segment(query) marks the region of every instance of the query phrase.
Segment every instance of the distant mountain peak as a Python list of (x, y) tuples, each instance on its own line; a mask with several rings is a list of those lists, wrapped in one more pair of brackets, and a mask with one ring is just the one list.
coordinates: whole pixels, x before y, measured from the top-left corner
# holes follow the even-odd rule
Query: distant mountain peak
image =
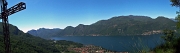
[(166, 18), (168, 17), (160, 16), (159, 16), (155, 19), (160, 18)]
[(72, 26), (68, 26), (64, 29), (69, 28), (75, 28)]
[(58, 35), (56, 34), (62, 30), (63, 29), (55, 28), (51, 29), (47, 28), (40, 28), (36, 30), (31, 30), (26, 33), (28, 33), (32, 35), (37, 36), (44, 38), (48, 38), (47, 37)]
[(49, 29), (47, 28), (39, 28), (38, 30)]
[(81, 25), (85, 25), (83, 24), (78, 24)]

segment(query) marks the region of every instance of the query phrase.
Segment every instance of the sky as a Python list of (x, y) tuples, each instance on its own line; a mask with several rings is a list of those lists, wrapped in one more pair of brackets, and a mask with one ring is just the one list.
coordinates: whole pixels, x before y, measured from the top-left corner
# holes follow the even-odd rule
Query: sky
[(178, 11), (178, 8), (174, 7), (171, 6), (170, 0), (7, 0), (8, 4), (8, 8), (9, 8), (20, 2), (25, 2), (26, 4), (26, 9), (14, 14), (9, 16), (9, 23), (16, 26), (21, 30), (24, 32), (27, 32), (28, 30), (42, 28), (58, 28), (63, 29), (68, 26), (72, 26), (75, 27), (80, 24), (89, 25), (94, 23), (100, 20), (104, 20), (109, 19), (116, 16), (137, 15), (148, 16), (154, 18), (159, 17), (157, 16), (162, 16), (170, 18), (175, 18), (176, 14), (176, 11)]

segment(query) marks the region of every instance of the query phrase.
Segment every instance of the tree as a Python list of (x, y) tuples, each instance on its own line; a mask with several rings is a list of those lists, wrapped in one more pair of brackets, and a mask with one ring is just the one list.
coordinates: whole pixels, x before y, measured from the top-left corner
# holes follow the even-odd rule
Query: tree
[(174, 40), (176, 36), (174, 35), (174, 31), (172, 30), (167, 30), (167, 29), (163, 31), (164, 33), (164, 35), (167, 35), (162, 37), (165, 41), (169, 43), (173, 41), (174, 41)]
[(171, 5), (179, 8), (179, 11), (176, 12), (176, 14), (178, 14), (176, 18), (175, 19), (177, 22), (176, 26), (179, 30), (180, 29), (180, 0), (169, 0), (171, 1)]
[(171, 5), (176, 7), (180, 7), (180, 0), (170, 0), (172, 4)]

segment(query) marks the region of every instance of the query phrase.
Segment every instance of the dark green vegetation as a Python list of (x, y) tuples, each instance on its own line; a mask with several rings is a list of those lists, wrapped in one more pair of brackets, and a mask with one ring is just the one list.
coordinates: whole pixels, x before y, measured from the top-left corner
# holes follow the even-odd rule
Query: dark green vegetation
[(157, 53), (178, 53), (179, 51), (180, 45), (179, 47), (180, 40), (179, 42), (180, 38), (179, 37), (175, 35), (173, 30), (166, 30), (168, 29), (164, 30), (164, 36), (161, 37), (164, 39), (165, 43), (158, 46), (153, 50)]
[[(67, 52), (71, 52), (73, 51), (68, 51), (68, 48), (78, 47), (82, 47), (83, 45), (79, 43), (75, 43), (71, 41), (59, 40), (61, 41), (50, 40), (46, 40), (39, 37), (36, 37), (31, 35), (27, 33), (24, 33), (17, 28), (16, 26), (10, 25), (11, 41), (11, 47), (12, 53), (54, 53)], [(4, 46), (3, 39), (2, 30), (2, 26), (0, 23), (0, 53), (4, 53)]]
[[(161, 45), (156, 47), (154, 50), (156, 53), (180, 53), (180, 39), (179, 34), (177, 35), (173, 33), (176, 31), (172, 30), (164, 30), (164, 35), (166, 35), (162, 37), (165, 41), (165, 43)], [(180, 10), (179, 12), (175, 12), (178, 14), (176, 18), (176, 22), (177, 20), (176, 24), (177, 28), (177, 32), (179, 33), (180, 25)], [(170, 5), (177, 7), (179, 7), (180, 9), (180, 0), (170, 0), (172, 4)]]
[[(80, 24), (76, 27), (69, 26), (64, 29), (63, 30), (56, 33), (59, 36), (106, 36), (123, 35), (149, 35), (158, 34), (162, 34), (162, 31), (165, 29), (172, 29), (172, 30), (176, 29), (175, 25), (176, 27), (175, 21), (172, 20), (162, 16), (160, 16), (155, 19), (153, 19), (147, 16), (138, 16), (130, 15), (128, 16), (122, 16), (112, 17), (111, 19), (105, 20), (101, 20), (97, 22), (90, 25), (86, 25)], [(32, 34), (29, 32), (28, 32), (28, 33)], [(45, 31), (44, 33), (46, 33)]]

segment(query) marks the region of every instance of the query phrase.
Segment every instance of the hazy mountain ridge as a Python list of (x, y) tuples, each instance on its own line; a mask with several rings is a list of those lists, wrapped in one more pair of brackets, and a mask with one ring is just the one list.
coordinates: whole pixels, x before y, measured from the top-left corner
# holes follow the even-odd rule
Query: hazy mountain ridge
[[(64, 29), (60, 31), (56, 32), (58, 33), (55, 32), (56, 35), (54, 36), (111, 36), (128, 35), (146, 35), (161, 34), (162, 32), (162, 30), (167, 29), (173, 29), (173, 31), (176, 27), (174, 26), (176, 26), (175, 21), (172, 20), (168, 18), (161, 16), (158, 17), (154, 19), (150, 18), (152, 17), (144, 16), (138, 16), (131, 15), (127, 16), (118, 16), (110, 18), (111, 19), (97, 21), (97, 22), (90, 25), (86, 25), (80, 24), (76, 27), (68, 26)], [(42, 36), (44, 36), (43, 34)]]
[(28, 33), (32, 35), (44, 38), (52, 37), (53, 36), (57, 36), (58, 31), (59, 32), (63, 30), (62, 29), (56, 28), (51, 29), (45, 28), (40, 28), (36, 30), (31, 30), (26, 33)]

